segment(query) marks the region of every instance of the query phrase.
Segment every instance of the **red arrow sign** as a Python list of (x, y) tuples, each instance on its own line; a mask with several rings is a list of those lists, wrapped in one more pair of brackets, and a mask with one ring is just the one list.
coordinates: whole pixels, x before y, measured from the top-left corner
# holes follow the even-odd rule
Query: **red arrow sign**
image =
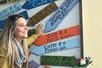
[(34, 42), (33, 44), (40, 46), (44, 44), (56, 41), (67, 38), (81, 34), (80, 33), (80, 26), (78, 25), (76, 26), (75, 26), (61, 30), (58, 31), (53, 33), (41, 36), (35, 41)]

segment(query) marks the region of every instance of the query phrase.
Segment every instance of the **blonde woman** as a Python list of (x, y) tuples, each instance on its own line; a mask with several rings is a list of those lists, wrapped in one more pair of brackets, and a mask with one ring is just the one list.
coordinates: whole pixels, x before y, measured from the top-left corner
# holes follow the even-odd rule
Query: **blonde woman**
[(28, 68), (27, 60), (28, 58), (28, 45), (29, 45), (35, 40), (42, 34), (42, 26), (40, 25), (38, 25), (36, 30), (37, 32), (37, 34), (30, 36), (32, 37), (27, 38), (28, 36), (27, 34), (28, 30), (27, 23), (24, 17), (16, 14), (16, 15), (9, 16), (4, 22), (5, 22), (5, 23), (4, 27), (1, 33), (0, 34), (0, 68)]

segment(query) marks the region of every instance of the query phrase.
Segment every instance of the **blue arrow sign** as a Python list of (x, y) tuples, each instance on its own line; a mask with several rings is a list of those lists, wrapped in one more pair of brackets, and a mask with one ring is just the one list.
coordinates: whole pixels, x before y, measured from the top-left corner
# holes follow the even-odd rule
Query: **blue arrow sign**
[(0, 20), (0, 29), (2, 29), (4, 25), (3, 21)]
[(43, 5), (49, 3), (56, 1), (54, 0), (27, 0), (23, 6), (22, 7), (22, 8), (30, 10), (28, 9), (30, 9)]
[(29, 62), (28, 67), (29, 68), (37, 68), (41, 65), (38, 64), (33, 60)]
[[(22, 11), (24, 12), (18, 13), (23, 16), (24, 16), (25, 19), (28, 19), (29, 18), (28, 15), (27, 11)], [(3, 23), (4, 19), (2, 22), (0, 19), (0, 28), (2, 29), (4, 25), (4, 21)]]
[(0, 10), (0, 20), (2, 21), (9, 16), (14, 13), (21, 9), (21, 4), (19, 2), (15, 3), (14, 5), (12, 5), (9, 7), (3, 10)]
[(81, 46), (80, 45), (80, 36), (75, 36), (75, 37), (61, 41), (54, 42), (52, 43), (46, 44), (42, 46), (31, 46), (30, 49), (31, 53), (38, 55), (41, 55), (45, 53), (50, 53), (58, 51), (66, 50), (71, 49), (77, 47)]
[(28, 19), (29, 18), (28, 15), (27, 11), (22, 11), (24, 12), (18, 13), (23, 16), (24, 16), (25, 19)]
[(45, 26), (45, 30), (44, 31), (45, 33), (53, 30), (60, 24), (67, 15), (74, 7), (79, 1), (80, 0), (65, 0), (61, 6), (59, 8), (52, 16), (46, 23)]

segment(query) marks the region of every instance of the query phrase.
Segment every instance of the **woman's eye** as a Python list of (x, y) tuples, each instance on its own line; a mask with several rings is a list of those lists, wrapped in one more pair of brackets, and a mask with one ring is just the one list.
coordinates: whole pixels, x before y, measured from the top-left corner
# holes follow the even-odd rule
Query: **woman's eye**
[(21, 28), (23, 25), (20, 25)]
[(23, 27), (23, 25), (18, 25), (21, 27)]

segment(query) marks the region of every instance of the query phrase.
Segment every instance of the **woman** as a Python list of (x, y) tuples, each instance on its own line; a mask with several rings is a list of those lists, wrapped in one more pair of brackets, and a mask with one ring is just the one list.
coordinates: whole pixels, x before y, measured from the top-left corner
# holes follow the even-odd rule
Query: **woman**
[[(28, 55), (28, 45), (29, 45), (35, 40), (42, 34), (42, 26), (40, 25), (37, 26), (37, 34), (30, 36), (32, 37), (27, 38), (28, 36), (27, 34), (28, 30), (27, 23), (23, 16), (17, 15), (18, 14), (10, 16), (4, 21), (5, 23), (4, 27), (1, 33), (0, 34), (0, 68), (21, 68), (25, 67), (24, 68), (28, 68), (27, 65), (28, 67), (27, 63)], [(24, 65), (25, 63), (25, 66)]]

